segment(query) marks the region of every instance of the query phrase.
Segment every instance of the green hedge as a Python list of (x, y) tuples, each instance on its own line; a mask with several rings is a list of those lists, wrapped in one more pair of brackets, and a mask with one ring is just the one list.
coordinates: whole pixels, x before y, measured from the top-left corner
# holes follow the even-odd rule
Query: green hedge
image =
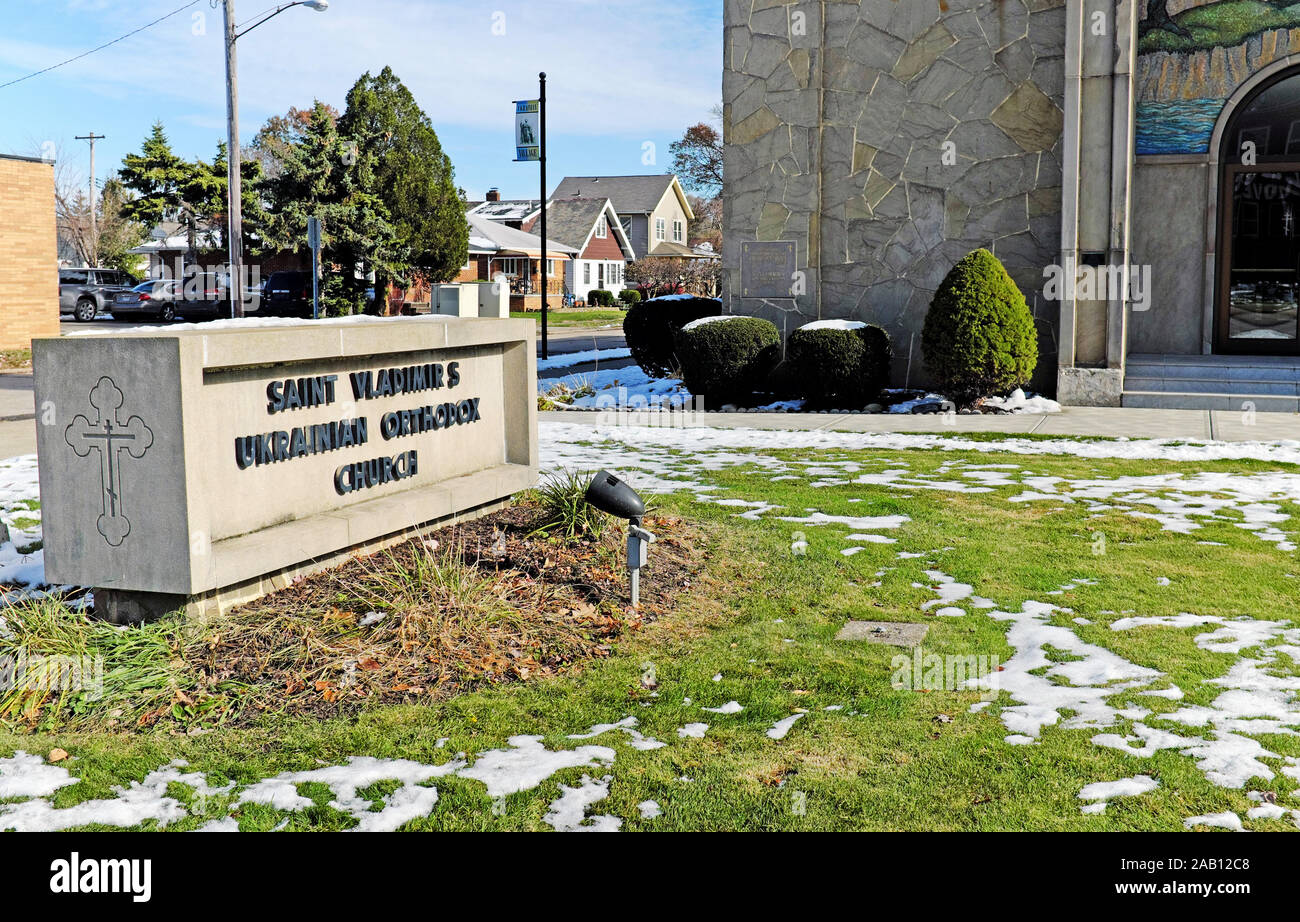
[(676, 332), (675, 341), (685, 386), (693, 395), (703, 397), (707, 406), (715, 407), (726, 402), (744, 402), (762, 385), (779, 359), (780, 335), (774, 324), (763, 319), (741, 316), (730, 316), (725, 319), (684, 326)]
[(592, 306), (613, 306), (615, 303), (615, 297), (612, 291), (601, 289), (592, 289), (588, 294), (587, 299), (587, 303)]
[(638, 290), (630, 288), (624, 288), (618, 294), (618, 299), (623, 302), (629, 305), (637, 303), (641, 300), (641, 296)]
[(787, 362), (790, 367), (790, 378), (810, 404), (817, 407), (860, 408), (875, 400), (889, 381), (893, 352), (888, 335), (882, 327), (872, 324), (860, 324), (849, 329), (811, 325), (794, 330), (787, 344)]
[(978, 397), (1009, 391), (1030, 381), (1038, 358), (1036, 329), (1025, 298), (1000, 261), (986, 249), (977, 249), (958, 262), (943, 280), (933, 299), (922, 330), (922, 348), (925, 361), (941, 391), (960, 406), (968, 405)]
[(652, 377), (663, 377), (679, 369), (674, 339), (675, 332), (687, 323), (702, 317), (717, 315), (721, 310), (721, 301), (717, 299), (688, 297), (665, 297), (648, 299), (631, 305), (623, 321), (624, 336), (633, 358), (646, 374)]

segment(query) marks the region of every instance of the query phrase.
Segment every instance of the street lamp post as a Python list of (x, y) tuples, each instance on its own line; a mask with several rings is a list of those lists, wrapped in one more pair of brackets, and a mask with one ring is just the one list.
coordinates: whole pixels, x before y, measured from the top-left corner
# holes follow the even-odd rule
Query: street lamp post
[(224, 25), (227, 89), (228, 149), (228, 222), (229, 290), (231, 318), (244, 317), (243, 300), (243, 268), (241, 155), (238, 118), (238, 86), (236, 44), (238, 39), (280, 13), (295, 6), (305, 6), (316, 11), (325, 11), (329, 6), (328, 0), (302, 0), (283, 4), (261, 19), (241, 31), (237, 31), (233, 0), (224, 0)]

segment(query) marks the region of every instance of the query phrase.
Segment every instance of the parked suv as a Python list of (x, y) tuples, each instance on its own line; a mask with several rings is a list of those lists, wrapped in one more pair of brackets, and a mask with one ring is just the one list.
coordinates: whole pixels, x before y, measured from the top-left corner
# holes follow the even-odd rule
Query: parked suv
[(263, 299), (262, 312), (269, 315), (276, 316), (308, 318), (312, 316), (313, 307), (312, 294), (312, 277), (310, 271), (291, 270), (275, 271), (268, 277), (263, 287)]
[(97, 268), (59, 269), (59, 297), (60, 313), (71, 313), (77, 321), (86, 322), (93, 320), (100, 311), (111, 311), (111, 303), (118, 293), (129, 291), (136, 282), (129, 274), (115, 269)]

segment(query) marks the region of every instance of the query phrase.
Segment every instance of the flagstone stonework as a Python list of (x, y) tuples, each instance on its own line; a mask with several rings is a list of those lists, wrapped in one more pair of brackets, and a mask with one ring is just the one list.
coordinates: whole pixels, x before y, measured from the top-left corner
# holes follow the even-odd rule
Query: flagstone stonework
[[(818, 318), (849, 318), (880, 323), (891, 333), (898, 355), (895, 383), (924, 381), (919, 336), (932, 295), (951, 266), (973, 248), (987, 247), (1001, 259), (1025, 293), (1038, 325), (1047, 386), (1055, 377), (1057, 305), (1042, 299), (1043, 268), (1057, 261), (1060, 250), (1065, 29), (1065, 0), (866, 0), (859, 2), (781, 2), (777, 0), (726, 0), (724, 111), (726, 139), (725, 252), (731, 310), (770, 318), (786, 330)], [(740, 298), (741, 243), (748, 240), (795, 240), (801, 276), (790, 301)]]
[[(1264, 405), (1294, 392), (1257, 369), (1266, 387), (1237, 386), (1250, 376), (1226, 369), (1244, 356), (1300, 357), (1300, 245), (1293, 230), (1300, 192), (1300, 4), (1271, 0), (725, 0), (724, 82), (726, 299), (730, 311), (770, 318), (786, 332), (812, 319), (846, 318), (883, 324), (896, 345), (895, 384), (928, 385), (919, 338), (934, 291), (952, 265), (973, 248), (986, 247), (1002, 260), (1029, 302), (1039, 330), (1040, 358), (1032, 386), (1068, 403), (1222, 409)], [(794, 247), (797, 267), (786, 298), (770, 257), (763, 261), (751, 241), (782, 241)], [(1195, 363), (1196, 369), (1171, 382), (1151, 355), (1234, 357)]]

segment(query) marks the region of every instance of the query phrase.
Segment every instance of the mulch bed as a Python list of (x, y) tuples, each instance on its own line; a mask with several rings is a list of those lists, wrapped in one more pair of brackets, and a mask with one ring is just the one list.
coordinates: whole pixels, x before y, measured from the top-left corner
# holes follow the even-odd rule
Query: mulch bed
[(598, 540), (567, 540), (534, 533), (539, 509), (524, 503), (470, 522), (446, 528), (313, 576), (225, 615), (184, 652), (185, 661), (202, 672), (210, 695), (239, 699), (218, 709), (235, 722), (266, 712), (329, 716), (383, 703), (427, 703), (482, 686), (570, 673), (592, 659), (610, 655), (612, 642), (671, 612), (679, 596), (690, 589), (709, 557), (709, 534), (681, 518), (649, 515), (644, 524), (657, 536), (641, 578), (641, 606), (633, 611), (628, 595), (624, 528), (613, 522)]

